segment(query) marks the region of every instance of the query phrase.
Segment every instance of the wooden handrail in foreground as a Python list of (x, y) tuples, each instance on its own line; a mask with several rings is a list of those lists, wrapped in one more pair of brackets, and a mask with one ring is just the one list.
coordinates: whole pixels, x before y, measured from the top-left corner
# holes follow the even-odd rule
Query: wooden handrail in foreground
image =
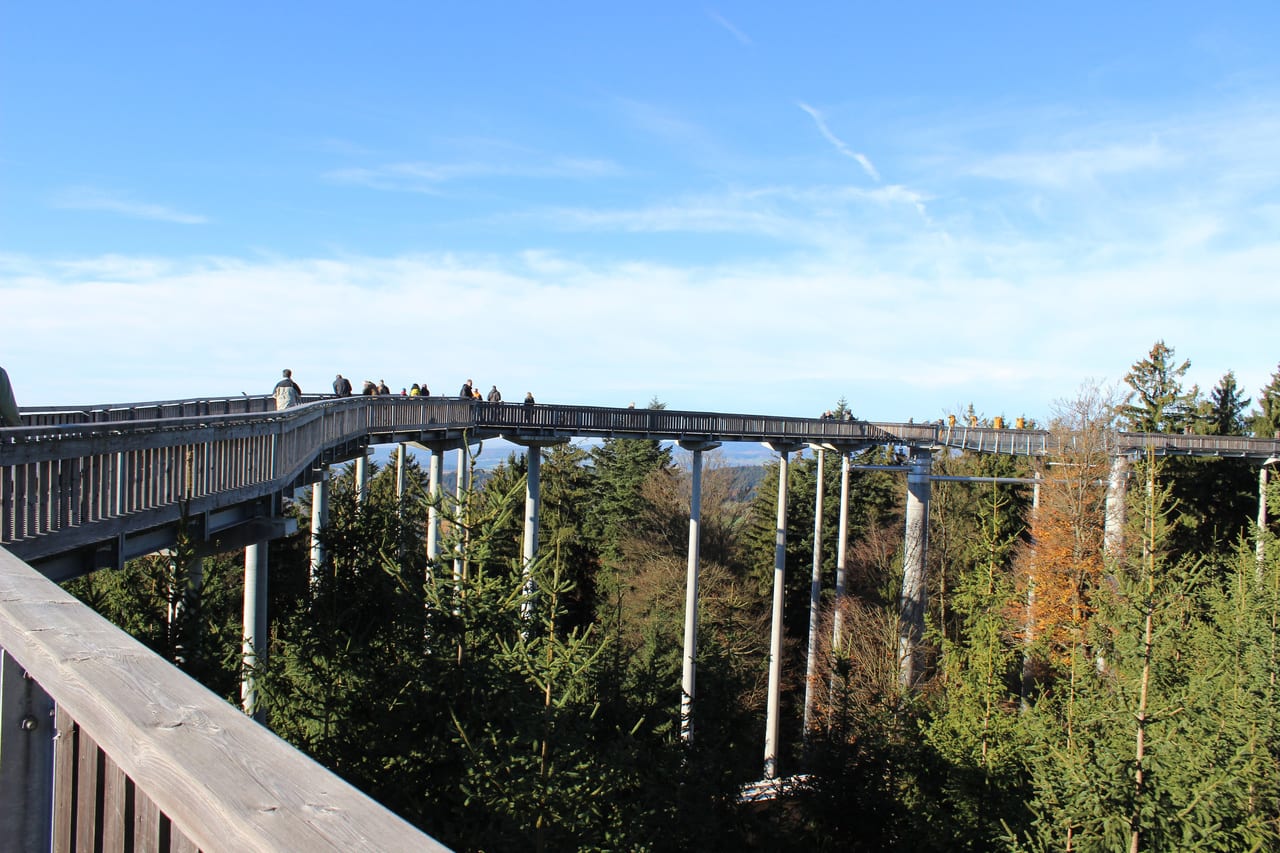
[[(5, 707), (22, 698), (13, 673), (19, 669), (56, 705), (56, 726), (47, 711), (29, 714), (0, 733), (0, 790), (7, 801), (0, 805), (0, 848), (6, 849), (21, 827), (50, 828), (54, 851), (116, 850), (139, 851), (301, 851), (441, 851), (447, 849), (270, 732), (125, 633), (4, 549), (0, 547), (0, 653), (7, 657), (3, 690)], [(52, 755), (52, 784), (46, 763), (28, 758)]]

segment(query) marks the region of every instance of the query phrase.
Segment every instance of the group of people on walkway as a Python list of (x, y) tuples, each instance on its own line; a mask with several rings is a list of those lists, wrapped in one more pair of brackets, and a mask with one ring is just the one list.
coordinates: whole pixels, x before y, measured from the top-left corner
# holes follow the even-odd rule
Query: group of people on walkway
[[(492, 385), (490, 391), (484, 397), (471, 379), (467, 379), (461, 387), (459, 391), (458, 397), (464, 399), (483, 400), (490, 403), (503, 403), (503, 397), (496, 385)], [(531, 392), (526, 392), (525, 398), (523, 402), (526, 405), (535, 405), (535, 400)]]
[[(284, 369), (282, 379), (276, 385), (273, 392), (277, 411), (299, 404), (301, 397), (301, 389), (293, 379), (291, 369)], [(482, 396), (472, 379), (467, 379), (460, 389), (458, 397), (464, 399), (483, 400), (490, 403), (503, 403), (503, 397), (496, 385), (492, 385), (487, 395)], [(370, 380), (364, 380), (360, 394), (366, 396), (376, 396), (393, 395), (392, 391), (382, 379), (377, 384)], [(350, 380), (339, 373), (332, 382), (334, 397), (348, 397), (354, 395), (353, 386)], [(400, 396), (425, 397), (432, 395), (426, 382), (413, 383), (411, 387), (401, 389)], [(531, 392), (526, 392), (524, 405), (535, 405), (535, 400)]]

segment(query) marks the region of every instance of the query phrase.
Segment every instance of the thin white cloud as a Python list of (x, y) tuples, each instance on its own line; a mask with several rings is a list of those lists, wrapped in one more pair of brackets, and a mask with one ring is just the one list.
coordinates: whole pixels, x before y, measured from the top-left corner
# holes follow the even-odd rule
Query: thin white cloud
[(71, 187), (55, 192), (49, 200), (53, 207), (70, 210), (95, 211), (114, 213), (130, 217), (182, 224), (204, 224), (209, 221), (205, 216), (188, 213), (163, 205), (138, 201), (91, 187)]
[(736, 26), (725, 18), (715, 10), (708, 9), (707, 13), (710, 19), (727, 31), (738, 41), (745, 46), (753, 46), (753, 40)]
[[(1269, 287), (1280, 246), (1170, 258), (1154, 249), (1146, 257), (1072, 268), (1047, 245), (1003, 246), (996, 240), (949, 246), (925, 238), (884, 250), (871, 246), (852, 259), (823, 253), (765, 264), (753, 260), (699, 266), (575, 256), (541, 249), (503, 255), (426, 255), (162, 260), (112, 255), (60, 263), (0, 256), (0, 296), (24, 323), (14, 329), (10, 352), (20, 360), (17, 375), (40, 375), (37, 403), (169, 398), (205, 393), (265, 392), (283, 366), (291, 367), (306, 391), (325, 388), (335, 372), (402, 385), (427, 381), (436, 393), (450, 393), (466, 377), (551, 401), (604, 404), (657, 395), (675, 407), (782, 413), (820, 411), (845, 394), (861, 413), (884, 420), (938, 416), (945, 405), (971, 400), (987, 411), (1040, 416), (1088, 376), (1118, 377), (1161, 336), (1192, 360), (1204, 389), (1230, 368), (1251, 393), (1267, 381), (1275, 356), (1250, 357), (1280, 309), (1280, 293)], [(409, 342), (421, 334), (423, 317), (436, 329), (504, 329), (508, 335), (459, 335), (425, 360)], [(51, 333), (67, 342), (66, 361), (77, 368), (62, 375), (21, 360)], [(321, 337), (280, 336), (271, 312), (244, 312), (245, 304), (287, 304), (296, 327), (334, 330)], [(1252, 295), (1254, 311), (1240, 316), (1205, 281), (1225, 281)], [(153, 329), (186, 317), (219, 335), (156, 336)], [(100, 329), (117, 330), (104, 350)]]
[(1072, 149), (1007, 153), (982, 160), (972, 165), (970, 173), (976, 176), (1055, 189), (1068, 189), (1094, 183), (1103, 178), (1136, 173), (1165, 170), (1182, 165), (1183, 158), (1155, 141), (1143, 144), (1120, 144)]
[(618, 175), (623, 172), (617, 164), (605, 159), (555, 157), (540, 163), (482, 162), (439, 163), (421, 162), (399, 162), (370, 167), (356, 167), (331, 170), (323, 174), (324, 179), (337, 183), (362, 186), (379, 190), (433, 194), (440, 193), (446, 185), (467, 180), (497, 178), (563, 179), (588, 179)]
[(797, 106), (809, 115), (813, 120), (824, 138), (834, 146), (839, 153), (854, 160), (859, 164), (869, 177), (877, 181), (881, 179), (879, 173), (869, 159), (863, 154), (853, 150), (831, 131), (822, 113), (804, 102), (797, 102)]

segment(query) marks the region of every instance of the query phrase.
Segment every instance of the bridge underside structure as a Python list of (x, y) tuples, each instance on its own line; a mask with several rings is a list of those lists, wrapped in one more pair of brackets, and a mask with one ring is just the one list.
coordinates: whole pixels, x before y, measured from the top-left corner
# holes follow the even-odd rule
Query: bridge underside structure
[[(574, 439), (645, 439), (676, 443), (694, 452), (694, 478), (700, 473), (701, 452), (727, 442), (758, 442), (772, 447), (784, 467), (790, 454), (806, 446), (840, 454), (844, 460), (841, 517), (846, 517), (848, 462), (851, 455), (874, 446), (893, 446), (908, 455), (907, 502), (899, 659), (904, 686), (914, 683), (913, 652), (922, 631), (928, 585), (924, 572), (932, 454), (965, 451), (1046, 457), (1068, 450), (1072, 439), (1047, 431), (642, 409), (491, 403), (449, 398), (394, 397), (304, 398), (303, 405), (277, 412), (270, 397), (242, 397), (123, 405), (23, 409), (24, 426), (0, 430), (0, 545), (56, 582), (172, 547), (183, 534), (204, 554), (245, 548), (248, 574), (252, 548), (256, 582), (266, 584), (258, 546), (296, 531), (281, 509), (300, 487), (313, 487), (313, 505), (325, 506), (329, 467), (354, 459), (362, 472), (370, 445), (410, 444), (431, 450), (430, 489), (439, 496), (442, 454), (497, 436), (528, 448), (531, 459), (525, 518), (525, 564), (531, 563), (537, 548), (538, 491), (536, 462), (541, 448)], [(1219, 456), (1246, 459), (1263, 466), (1280, 458), (1280, 439), (1112, 433), (1108, 452), (1119, 461), (1141, 454)], [(785, 478), (781, 478), (765, 759), (765, 778), (775, 776), (783, 571), (785, 531)], [(699, 510), (696, 491), (690, 515), (690, 552), (681, 708), (682, 736), (692, 739), (695, 677)], [(246, 602), (246, 659), (259, 652), (266, 616)], [(438, 518), (428, 523), (428, 535), (438, 559)], [(251, 710), (252, 684), (246, 684), (246, 710)]]

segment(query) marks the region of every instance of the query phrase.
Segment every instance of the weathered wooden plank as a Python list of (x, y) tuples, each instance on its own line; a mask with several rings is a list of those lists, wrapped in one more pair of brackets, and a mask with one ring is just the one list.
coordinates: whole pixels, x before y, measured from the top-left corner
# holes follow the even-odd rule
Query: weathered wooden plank
[(133, 853), (167, 853), (167, 848), (161, 848), (161, 812), (152, 799), (134, 785), (133, 798)]
[(53, 805), (53, 702), (7, 651), (0, 647), (0, 848), (28, 850), (48, 850), (50, 846), (50, 821)]
[(172, 853), (199, 853), (199, 848), (195, 843), (179, 830), (170, 826), (170, 833), (168, 850)]
[(257, 724), (9, 554), (0, 549), (0, 642), (78, 722), (83, 736), (78, 809), (97, 810), (98, 743), (180, 831), (204, 851), (430, 851), (444, 848)]
[(104, 756), (103, 761), (102, 824), (102, 853), (126, 853), (126, 839), (132, 832), (132, 812), (129, 801), (131, 797), (130, 784), (120, 766), (109, 756)]
[(101, 801), (103, 766), (102, 750), (81, 725), (78, 730), (75, 806), (76, 815), (74, 833), (76, 851), (96, 851), (96, 842), (101, 838), (102, 818)]
[(53, 853), (72, 853), (76, 813), (76, 783), (78, 731), (74, 720), (65, 708), (55, 705), (54, 799), (52, 828), (53, 838)]

